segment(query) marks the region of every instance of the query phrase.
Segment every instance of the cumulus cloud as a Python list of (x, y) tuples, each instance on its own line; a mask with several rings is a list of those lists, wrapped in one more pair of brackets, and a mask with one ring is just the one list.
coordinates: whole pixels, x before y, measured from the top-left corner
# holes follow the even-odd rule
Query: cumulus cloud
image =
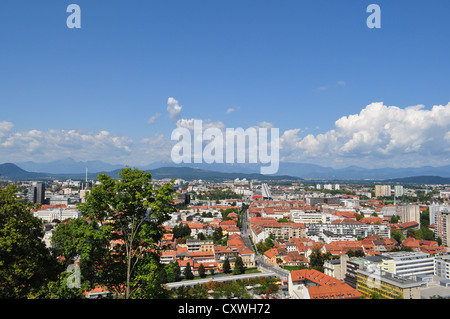
[(356, 161), (363, 159), (375, 162), (379, 160), (391, 161), (396, 160), (404, 164), (421, 158), (423, 164), (448, 164), (447, 158), (450, 145), (450, 103), (446, 105), (437, 105), (428, 110), (422, 105), (410, 106), (403, 109), (395, 106), (387, 106), (380, 102), (367, 105), (360, 113), (341, 117), (335, 123), (335, 127), (326, 133), (314, 135), (310, 134), (302, 138), (298, 134), (300, 130), (291, 130), (285, 131), (281, 138), (281, 147), (286, 158), (299, 160), (304, 159), (318, 159), (328, 161), (332, 160), (336, 162), (350, 160)]
[(179, 119), (180, 117), (180, 113), (182, 109), (182, 106), (180, 106), (178, 101), (172, 97), (169, 97), (168, 99), (167, 106), (167, 110), (169, 113), (169, 118), (175, 121)]
[[(41, 161), (46, 161), (59, 158), (70, 157), (77, 159), (101, 159), (122, 158), (130, 154), (132, 150), (133, 142), (129, 137), (112, 135), (109, 131), (89, 132), (83, 132), (75, 130), (55, 130), (51, 129), (46, 131), (34, 130), (15, 132), (11, 131), (12, 125), (0, 124), (0, 154), (4, 154), (1, 159), (4, 161), (22, 161), (26, 160)], [(5, 132), (4, 127), (10, 130)]]

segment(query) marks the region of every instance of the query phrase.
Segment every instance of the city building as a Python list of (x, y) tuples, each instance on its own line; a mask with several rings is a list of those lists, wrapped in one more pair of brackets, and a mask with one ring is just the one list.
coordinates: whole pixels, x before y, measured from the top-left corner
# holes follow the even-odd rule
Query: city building
[(321, 237), (324, 231), (328, 231), (335, 234), (343, 236), (348, 236), (356, 238), (364, 238), (376, 234), (382, 237), (390, 237), (390, 229), (389, 225), (383, 224), (367, 224), (361, 223), (355, 221), (355, 222), (328, 223), (306, 223), (305, 225), (308, 236), (315, 234)]
[(398, 205), (397, 208), (397, 215), (399, 216), (402, 223), (411, 222), (417, 222), (419, 225), (419, 229), (420, 227), (420, 209), (419, 205)]
[(449, 246), (450, 246), (450, 211), (444, 210), (436, 212), (435, 212), (434, 216), (435, 232), (435, 237), (436, 239), (441, 238), (442, 242), (442, 245)]
[(54, 221), (55, 220), (63, 221), (67, 219), (76, 219), (80, 217), (81, 217), (81, 213), (76, 209), (56, 208), (49, 208), (51, 209), (40, 210), (33, 213), (34, 217), (38, 217), (39, 218), (46, 222), (50, 223)]
[(291, 271), (288, 278), (288, 290), (291, 298), (296, 299), (358, 299), (363, 295), (355, 289), (335, 278), (313, 269), (303, 269), (299, 270)]
[(40, 183), (34, 182), (28, 189), (27, 197), (26, 198), (28, 202), (35, 203), (45, 204), (45, 183)]
[(435, 275), (446, 279), (450, 279), (450, 255), (446, 254), (447, 255), (437, 256), (435, 258)]
[(375, 195), (377, 198), (380, 197), (387, 197), (391, 196), (391, 186), (389, 185), (376, 185), (375, 188)]
[(379, 295), (383, 298), (388, 299), (421, 299), (420, 291), (422, 283), (414, 280), (408, 279), (380, 270), (375, 267), (363, 268), (357, 270), (357, 291), (370, 298), (375, 294)]
[(394, 188), (394, 193), (396, 197), (400, 197), (404, 195), (404, 190), (402, 185), (395, 185)]
[(381, 270), (394, 274), (401, 277), (409, 277), (414, 278), (417, 276), (430, 275), (434, 275), (435, 269), (435, 258), (430, 255), (426, 253), (418, 252), (409, 252), (401, 251), (399, 252), (390, 252), (382, 253), (383, 261), (381, 265)]
[(433, 203), (428, 206), (429, 210), (429, 222), (430, 224), (434, 224), (435, 222), (435, 214), (436, 212), (445, 211), (450, 211), (450, 205), (448, 205), (448, 203), (441, 204), (435, 203)]

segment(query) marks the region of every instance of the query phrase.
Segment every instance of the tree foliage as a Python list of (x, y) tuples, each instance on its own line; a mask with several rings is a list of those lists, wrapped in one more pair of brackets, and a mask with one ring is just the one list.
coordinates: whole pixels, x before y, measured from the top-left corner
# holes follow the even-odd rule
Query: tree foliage
[(18, 188), (14, 186), (10, 186), (4, 189), (0, 189), (0, 298), (37, 298), (42, 297), (46, 292), (46, 287), (52, 280), (56, 280), (56, 276), (58, 271), (57, 263), (46, 247), (42, 239), (44, 235), (42, 221), (29, 212), (37, 207), (32, 204), (26, 204), (16, 201), (15, 194)]
[(239, 275), (244, 273), (245, 271), (245, 269), (243, 261), (241, 256), (238, 256), (236, 259), (235, 263), (235, 267), (233, 271), (234, 276), (235, 275)]
[[(80, 204), (79, 208), (83, 215), (96, 224), (105, 229), (105, 234), (101, 235), (101, 239), (108, 239), (110, 252), (105, 254), (98, 248), (100, 260), (96, 261), (103, 278), (103, 284), (113, 291), (123, 293), (126, 299), (134, 297), (145, 298), (159, 297), (162, 292), (161, 281), (154, 276), (164, 269), (159, 265), (159, 260), (157, 243), (161, 240), (164, 230), (161, 224), (169, 219), (169, 213), (175, 210), (173, 202), (174, 189), (173, 182), (165, 184), (159, 188), (155, 188), (151, 181), (151, 173), (136, 169), (124, 168), (119, 174), (119, 179), (114, 179), (104, 174), (99, 174), (98, 179), (101, 185), (95, 185), (86, 197), (86, 203)], [(94, 245), (98, 242), (88, 240), (89, 244)]]

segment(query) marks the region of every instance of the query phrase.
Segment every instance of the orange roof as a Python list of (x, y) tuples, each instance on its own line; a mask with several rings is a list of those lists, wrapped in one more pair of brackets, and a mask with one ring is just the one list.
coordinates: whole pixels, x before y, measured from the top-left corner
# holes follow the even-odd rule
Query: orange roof
[(264, 254), (266, 257), (271, 258), (272, 258), (278, 255), (278, 250), (276, 248), (272, 248), (272, 249), (267, 250)]
[(162, 250), (161, 252), (161, 256), (170, 256), (170, 255), (175, 257), (176, 256), (176, 252), (173, 250)]
[[(46, 209), (59, 208), (67, 208), (67, 205), (62, 204), (60, 205), (53, 205), (43, 204), (35, 211), (48, 210)], [(34, 212), (34, 210), (31, 210), (31, 212)]]
[(338, 284), (324, 285), (320, 286), (316, 286), (308, 287), (308, 291), (311, 299), (342, 299), (357, 298), (361, 298), (362, 294), (358, 291), (347, 284), (343, 283)]
[[(347, 284), (343, 283), (337, 279), (333, 277), (327, 275), (319, 271), (312, 269), (304, 269), (300, 270), (290, 271), (291, 277), (293, 282), (303, 281), (307, 287), (311, 299), (336, 299), (359, 298), (363, 295)], [(307, 282), (310, 281), (314, 283), (314, 285), (311, 285)]]
[(417, 240), (413, 237), (409, 237), (402, 241), (402, 245), (408, 247), (415, 248), (419, 248), (420, 244), (419, 245), (419, 240)]
[(334, 278), (314, 269), (303, 269), (299, 270), (295, 270), (290, 272), (291, 273), (291, 277), (293, 282), (299, 281), (303, 281), (307, 279), (317, 284), (323, 285), (333, 283), (340, 283), (339, 279)]
[(361, 223), (367, 224), (366, 223), (374, 224), (378, 222), (379, 223), (383, 223), (383, 219), (379, 217), (365, 217), (358, 221)]
[(232, 220), (228, 220), (220, 222), (220, 226), (237, 226), (237, 225), (236, 221)]

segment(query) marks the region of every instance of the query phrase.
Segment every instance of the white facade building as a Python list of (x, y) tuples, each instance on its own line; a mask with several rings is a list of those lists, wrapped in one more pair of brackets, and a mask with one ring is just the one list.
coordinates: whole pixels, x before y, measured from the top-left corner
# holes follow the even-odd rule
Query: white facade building
[(76, 219), (80, 217), (81, 217), (81, 213), (76, 209), (75, 209), (53, 208), (55, 209), (49, 209), (37, 211), (33, 213), (34, 217), (37, 217), (49, 223), (56, 219), (60, 221), (62, 221), (68, 219)]
[(381, 266), (383, 270), (402, 277), (413, 277), (419, 275), (435, 275), (435, 257), (433, 257), (429, 254), (420, 252), (385, 252), (387, 253), (382, 253), (383, 261)]

